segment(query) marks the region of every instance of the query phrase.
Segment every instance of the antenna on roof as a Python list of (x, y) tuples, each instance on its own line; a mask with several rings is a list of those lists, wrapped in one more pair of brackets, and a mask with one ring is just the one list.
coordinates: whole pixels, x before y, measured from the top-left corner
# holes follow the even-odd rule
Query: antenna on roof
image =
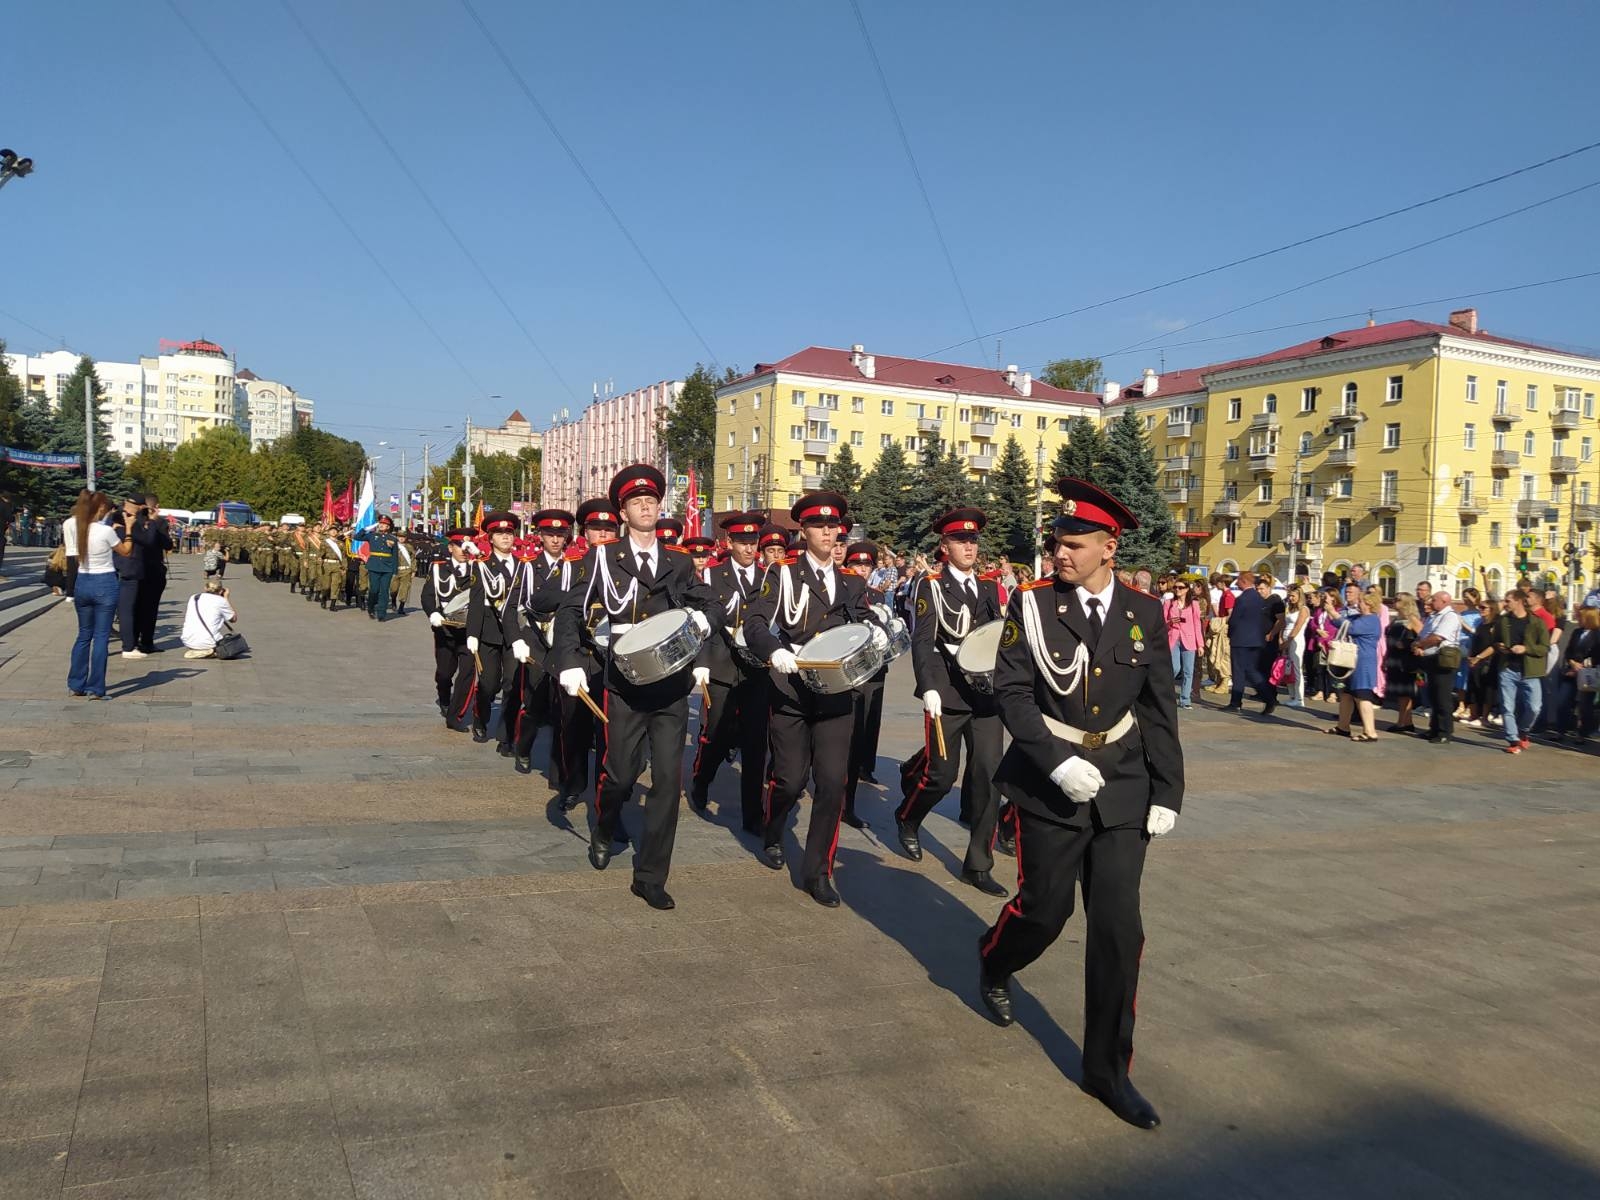
[(1164, 375), (1165, 371), (1165, 359), (1164, 348), (1160, 353), (1159, 358), (1160, 366), (1160, 370)]
[(1003, 339), (996, 338), (996, 367), (1000, 370), (1004, 370), (1003, 347)]

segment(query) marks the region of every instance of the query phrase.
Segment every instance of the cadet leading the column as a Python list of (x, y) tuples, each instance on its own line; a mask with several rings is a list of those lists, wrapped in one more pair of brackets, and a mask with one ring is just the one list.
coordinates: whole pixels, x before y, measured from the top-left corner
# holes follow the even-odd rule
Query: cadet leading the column
[(996, 783), (1013, 804), (1019, 890), (978, 944), (981, 998), (996, 1023), (1012, 1024), (1010, 976), (1038, 958), (1060, 934), (1074, 907), (1074, 888), (1081, 875), (1087, 931), (1085, 949), (1085, 1028), (1082, 1043), (1083, 1087), (1125, 1121), (1146, 1130), (1160, 1124), (1155, 1109), (1129, 1081), (1139, 964), (1144, 940), (1138, 891), (1148, 841), (1173, 829), (1184, 792), (1183, 757), (1178, 737), (1173, 675), (1160, 600), (1117, 583), (1112, 572), (1119, 534), (1138, 523), (1117, 500), (1085, 481), (1065, 477), (1057, 483), (1065, 510), (1052, 526), (1054, 575), (1018, 589), (1009, 604), (995, 672), (997, 704), (1012, 742), (1001, 762)]
[(521, 520), (511, 513), (497, 512), (485, 515), (483, 527), (490, 537), (491, 551), (476, 567), (467, 620), (467, 648), (480, 662), (473, 722), (473, 740), (481, 743), (489, 740), (488, 725), (496, 695), (501, 695), (501, 716), (496, 750), (503, 756), (512, 757), (512, 723), (521, 698), (513, 692), (516, 674), (515, 663), (526, 660), (531, 648), (519, 638), (520, 626), (512, 612), (512, 590), (522, 567), (511, 554)]
[[(547, 668), (554, 617), (571, 572), (564, 559), (576, 518), (570, 511), (549, 507), (535, 513), (531, 520), (540, 542), (540, 551), (524, 564), (514, 595), (514, 611), (521, 626), (520, 637), (528, 643), (532, 651), (521, 672), (523, 684), (520, 710), (516, 719), (514, 745), (515, 770), (524, 774), (532, 772), (531, 751), (541, 726), (555, 723), (557, 709), (553, 679)], [(552, 761), (559, 761), (558, 732), (552, 744)]]
[(475, 534), (474, 530), (457, 528), (448, 532), (449, 558), (432, 562), (425, 576), (421, 604), (430, 624), (435, 650), (435, 682), (438, 706), (447, 729), (453, 732), (466, 732), (460, 722), (466, 718), (475, 676), (474, 657), (467, 647), (466, 616), (475, 574), (466, 549), (466, 540)]

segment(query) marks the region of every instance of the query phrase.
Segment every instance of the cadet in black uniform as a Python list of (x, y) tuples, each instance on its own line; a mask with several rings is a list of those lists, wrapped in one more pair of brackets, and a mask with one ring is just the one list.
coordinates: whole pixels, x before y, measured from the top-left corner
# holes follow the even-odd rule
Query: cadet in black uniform
[(761, 528), (758, 543), (761, 566), (766, 567), (785, 561), (788, 549), (788, 534), (782, 527), (768, 523)]
[(668, 516), (662, 516), (656, 521), (655, 528), (657, 538), (665, 545), (677, 545), (683, 536), (684, 528), (682, 521), (676, 518)]
[[(470, 597), (474, 575), (465, 547), (466, 542), (476, 531), (457, 528), (448, 532), (449, 558), (430, 563), (424, 581), (421, 604), (432, 629), (435, 652), (435, 679), (439, 707), (447, 729), (456, 732), (465, 732), (459, 722), (465, 719), (475, 673), (474, 659), (466, 644), (466, 608), (460, 604), (460, 598)], [(447, 609), (453, 614), (447, 623)]]
[[(590, 751), (594, 750), (597, 763), (604, 761), (606, 726), (595, 720), (588, 707), (558, 686), (557, 782), (560, 807), (565, 811), (578, 806), (587, 787)], [(568, 563), (580, 562), (591, 547), (617, 542), (620, 526), (615, 508), (608, 499), (596, 498), (581, 503), (575, 518), (583, 537), (565, 553)], [(604, 615), (603, 605), (595, 598), (584, 615), (578, 631), (582, 662), (587, 676), (587, 691), (596, 697), (603, 692), (605, 651), (594, 639), (593, 633)], [(547, 672), (553, 677), (559, 674), (560, 668), (547, 656)], [(570, 586), (571, 566), (566, 573), (566, 586)]]
[(647, 763), (651, 768), (651, 784), (645, 798), (645, 826), (635, 862), (632, 891), (657, 910), (676, 907), (664, 886), (669, 872), (681, 793), (681, 767), (693, 673), (690, 665), (655, 683), (639, 686), (628, 681), (614, 660), (618, 638), (636, 623), (675, 609), (687, 609), (702, 635), (709, 634), (716, 605), (712, 590), (695, 577), (686, 552), (659, 542), (655, 528), (665, 481), (659, 469), (640, 464), (620, 471), (611, 481), (610, 498), (624, 518), (628, 532), (619, 542), (590, 548), (578, 564), (555, 617), (552, 663), (560, 668), (559, 682), (570, 697), (588, 689), (589, 680), (580, 633), (592, 600), (601, 602), (612, 629), (605, 676), (604, 710), (609, 721), (606, 750), (598, 773), (595, 822), (588, 855), (596, 870), (609, 865), (613, 834), (619, 827), (622, 808)]
[(520, 698), (514, 694), (515, 663), (526, 658), (531, 650), (521, 638), (512, 595), (521, 567), (511, 553), (520, 525), (518, 516), (498, 511), (484, 517), (483, 530), (490, 535), (491, 553), (476, 565), (468, 615), (467, 647), (480, 663), (473, 727), (474, 741), (485, 742), (489, 740), (488, 726), (495, 698), (501, 698), (501, 716), (497, 749), (502, 756), (512, 756), (513, 721)]
[[(573, 513), (549, 507), (534, 514), (531, 520), (540, 540), (540, 552), (523, 565), (515, 594), (515, 613), (520, 625), (519, 637), (530, 645), (530, 656), (522, 666), (522, 696), (514, 733), (515, 768), (522, 773), (531, 772), (531, 748), (541, 726), (554, 723), (556, 714), (555, 686), (547, 667), (553, 618), (572, 571), (564, 564), (567, 547), (575, 521)], [(559, 757), (553, 748), (552, 759)]]
[(705, 580), (715, 592), (720, 611), (707, 644), (704, 661), (710, 670), (710, 717), (703, 714), (697, 752), (692, 769), (691, 804), (703, 811), (714, 776), (734, 748), (739, 750), (742, 826), (746, 832), (760, 833), (764, 822), (762, 798), (767, 756), (768, 701), (767, 670), (739, 657), (734, 646), (735, 633), (742, 627), (748, 605), (758, 596), (765, 567), (756, 562), (760, 515), (752, 513), (728, 513), (720, 525), (729, 537), (729, 558), (718, 567), (709, 568)]
[[(763, 859), (773, 870), (783, 867), (782, 830), (809, 778), (812, 784), (813, 801), (801, 867), (802, 884), (814, 900), (827, 907), (837, 907), (841, 900), (832, 880), (833, 860), (844, 804), (855, 703), (851, 692), (825, 695), (807, 688), (796, 677), (798, 666), (794, 651), (819, 633), (843, 624), (872, 621), (864, 580), (834, 568), (831, 551), (847, 515), (844, 497), (826, 491), (805, 494), (792, 508), (791, 515), (802, 527), (805, 549), (796, 562), (769, 566), (759, 597), (747, 608), (744, 626), (748, 647), (771, 665), (769, 736), (771, 764), (764, 816)], [(888, 638), (879, 625), (873, 636), (886, 646)]]
[[(856, 788), (863, 777), (876, 784), (875, 771), (883, 707), (883, 692), (889, 669), (888, 661), (871, 679), (855, 689), (850, 762), (847, 776), (845, 806), (842, 821), (853, 828), (864, 829), (865, 823), (855, 812)], [(866, 581), (877, 563), (878, 547), (867, 540), (847, 547), (844, 560), (846, 570)], [(888, 605), (888, 596), (868, 586), (867, 598), (870, 605)]]
[(979, 942), (981, 997), (997, 1024), (1012, 1024), (1010, 976), (1038, 958), (1059, 935), (1073, 910), (1075, 884), (1080, 876), (1086, 921), (1083, 1087), (1121, 1118), (1140, 1128), (1155, 1128), (1160, 1118), (1129, 1080), (1139, 963), (1144, 941), (1138, 891), (1148, 840), (1171, 831), (1182, 803), (1185, 770), (1178, 736), (1173, 676), (1160, 600), (1116, 583), (1113, 568), (1119, 533), (1138, 524), (1117, 500), (1085, 481), (1068, 478), (1056, 484), (1066, 501), (1052, 528), (1055, 574), (1020, 589), (1009, 603), (996, 669), (996, 694), (1002, 720), (1013, 739), (999, 767), (998, 786), (1013, 803), (1019, 890)]
[[(1007, 889), (992, 878), (992, 844), (998, 809), (992, 778), (1001, 758), (1002, 730), (993, 696), (974, 689), (957, 665), (955, 656), (971, 631), (1002, 616), (997, 582), (979, 578), (975, 570), (979, 537), (987, 517), (977, 508), (956, 508), (934, 522), (945, 562), (919, 581), (912, 600), (915, 617), (912, 648), (916, 692), (924, 704), (925, 745), (902, 769), (903, 802), (895, 814), (900, 845), (910, 858), (921, 861), (920, 824), (955, 784), (960, 746), (965, 744), (968, 766), (962, 803), (972, 819), (961, 879), (989, 895), (1006, 896)], [(942, 722), (947, 754), (939, 755), (934, 721)]]

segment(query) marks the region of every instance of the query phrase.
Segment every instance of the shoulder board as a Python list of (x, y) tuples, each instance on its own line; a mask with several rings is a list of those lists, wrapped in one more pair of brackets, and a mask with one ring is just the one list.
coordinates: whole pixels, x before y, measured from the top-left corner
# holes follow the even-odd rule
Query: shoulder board
[(929, 580), (936, 580), (942, 578), (942, 571), (937, 570), (928, 572), (928, 574), (924, 577)]
[(587, 555), (589, 548), (587, 545), (581, 548), (577, 547), (569, 548), (563, 556), (564, 561), (580, 561)]
[(998, 567), (987, 572), (979, 574), (977, 578), (984, 581), (997, 581), (1001, 579), (1003, 573)]
[(1021, 590), (1030, 591), (1045, 587), (1050, 586), (1054, 583), (1054, 577), (1047, 577), (1021, 585)]
[(800, 557), (798, 553), (792, 553), (786, 555), (783, 561), (783, 565), (792, 566), (796, 565), (800, 562)]
[(685, 555), (689, 555), (690, 551), (681, 545), (665, 543), (661, 543), (662, 548), (669, 551)]

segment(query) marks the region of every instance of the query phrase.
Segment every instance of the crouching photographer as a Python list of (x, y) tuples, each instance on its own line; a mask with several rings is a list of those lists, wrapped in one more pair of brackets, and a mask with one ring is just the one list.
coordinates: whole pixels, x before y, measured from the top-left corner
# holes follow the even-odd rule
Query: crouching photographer
[(229, 589), (219, 580), (208, 581), (203, 591), (191, 597), (187, 605), (181, 639), (185, 648), (185, 659), (214, 658), (227, 659), (238, 658), (249, 650), (245, 639), (230, 627), (237, 615), (231, 604)]

